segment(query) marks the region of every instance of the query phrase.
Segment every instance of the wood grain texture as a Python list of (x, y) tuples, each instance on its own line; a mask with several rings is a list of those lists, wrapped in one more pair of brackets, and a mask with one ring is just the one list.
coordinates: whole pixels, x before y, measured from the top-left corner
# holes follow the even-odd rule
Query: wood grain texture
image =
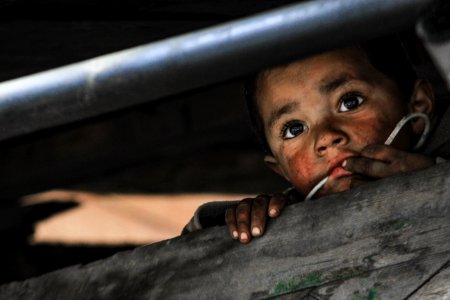
[(17, 282), (0, 287), (1, 299), (246, 299), (276, 298), (289, 299), (404, 299), (420, 292), (433, 296), (434, 290), (446, 296), (450, 290), (450, 285), (446, 283), (447, 273), (439, 274), (450, 259), (450, 176), (450, 163), (444, 163), (423, 171), (384, 179), (352, 190), (348, 192), (329, 196), (317, 201), (297, 204), (287, 208), (283, 216), (270, 223), (266, 235), (244, 246), (228, 238), (226, 227), (217, 227), (117, 254), (107, 259), (82, 266), (75, 266), (22, 282)]
[(450, 261), (444, 267), (437, 271), (435, 276), (431, 277), (429, 281), (424, 284), (420, 289), (412, 294), (411, 300), (425, 300), (440, 299), (444, 300), (450, 299), (450, 290), (449, 286), (450, 284)]

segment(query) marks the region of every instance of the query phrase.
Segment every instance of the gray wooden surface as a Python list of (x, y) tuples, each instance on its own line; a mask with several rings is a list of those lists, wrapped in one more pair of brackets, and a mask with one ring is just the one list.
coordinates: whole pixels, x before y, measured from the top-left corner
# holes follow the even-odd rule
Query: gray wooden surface
[(139, 248), (132, 251), (119, 253), (107, 259), (82, 266), (75, 266), (22, 282), (0, 286), (0, 299), (254, 299), (278, 297), (283, 299), (444, 299), (450, 295), (449, 269), (450, 255), (450, 163), (445, 163), (420, 172), (388, 178), (357, 188), (345, 193), (332, 195), (317, 201), (297, 204), (287, 208), (282, 217), (271, 222), (266, 235), (244, 246), (228, 238), (226, 227), (218, 227)]

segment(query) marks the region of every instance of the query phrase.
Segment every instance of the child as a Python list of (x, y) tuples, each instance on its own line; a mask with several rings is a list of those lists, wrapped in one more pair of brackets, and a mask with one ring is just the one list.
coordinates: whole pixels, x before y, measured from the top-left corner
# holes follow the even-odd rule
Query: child
[[(426, 168), (435, 164), (435, 159), (411, 150), (426, 127), (423, 119), (414, 119), (401, 130), (391, 146), (383, 145), (386, 139), (402, 117), (413, 112), (425, 113), (434, 119), (432, 112), (434, 99), (433, 89), (429, 83), (416, 77), (399, 47), (387, 47), (385, 42), (375, 41), (367, 44), (330, 51), (260, 72), (248, 85), (248, 105), (252, 122), (266, 152), (264, 161), (268, 167), (291, 183), (301, 195), (306, 196), (324, 177), (328, 177), (326, 184), (315, 193), (316, 198), (333, 193), (342, 192), (374, 179)], [(286, 195), (280, 193), (270, 196), (261, 195), (253, 199), (245, 199), (226, 210), (226, 221), (232, 237), (246, 243), (264, 233), (267, 215), (274, 217), (278, 216), (288, 200)]]

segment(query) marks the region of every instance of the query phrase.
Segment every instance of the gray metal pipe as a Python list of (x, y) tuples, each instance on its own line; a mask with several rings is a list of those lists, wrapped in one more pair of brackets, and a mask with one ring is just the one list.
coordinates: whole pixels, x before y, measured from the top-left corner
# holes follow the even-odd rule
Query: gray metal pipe
[(228, 79), (319, 51), (370, 38), (402, 29), (413, 24), (420, 12), (431, 0), (328, 0), (296, 4), (251, 17), (153, 43), (10, 81), (0, 84), (0, 140), (79, 120)]

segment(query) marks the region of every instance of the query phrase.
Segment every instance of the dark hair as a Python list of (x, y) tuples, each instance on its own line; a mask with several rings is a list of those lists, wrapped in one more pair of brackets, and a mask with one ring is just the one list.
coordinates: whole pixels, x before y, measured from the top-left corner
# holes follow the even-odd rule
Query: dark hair
[[(410, 63), (408, 57), (403, 48), (402, 44), (397, 36), (387, 36), (362, 43), (358, 45), (367, 55), (371, 64), (382, 73), (396, 82), (401, 94), (404, 99), (408, 99), (413, 90), (415, 81), (417, 76)], [(265, 137), (263, 120), (257, 105), (256, 97), (257, 95), (258, 81), (261, 75), (270, 70), (270, 68), (251, 75), (246, 79), (244, 89), (246, 102), (252, 128), (265, 153), (272, 153)]]

